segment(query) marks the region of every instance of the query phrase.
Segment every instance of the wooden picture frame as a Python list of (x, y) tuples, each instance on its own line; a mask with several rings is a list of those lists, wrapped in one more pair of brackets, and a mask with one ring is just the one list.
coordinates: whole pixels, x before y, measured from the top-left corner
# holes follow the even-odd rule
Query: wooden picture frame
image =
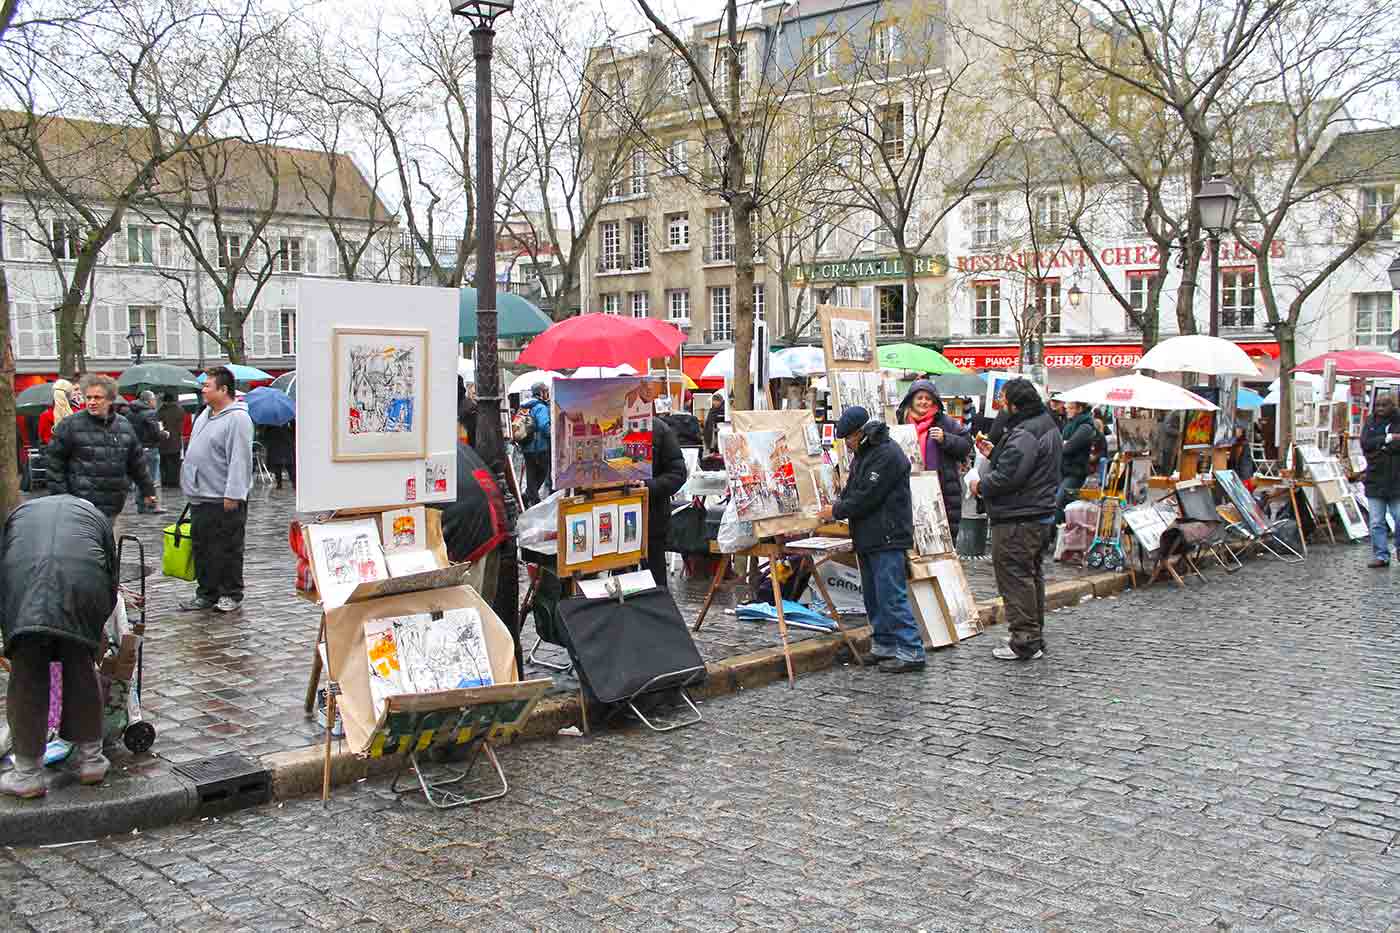
[(909, 599), (920, 627), (925, 649), (932, 649), (957, 644), (958, 636), (951, 617), (947, 614), (937, 592), (937, 580), (930, 578), (912, 580), (909, 585)]
[[(819, 305), (817, 311), (820, 322), (823, 349), (828, 371), (849, 370), (874, 372), (879, 370), (878, 351), (878, 332), (874, 311), (856, 308), (844, 308), (828, 305)], [(849, 322), (857, 328), (868, 328), (869, 338), (869, 360), (848, 358), (851, 354), (840, 346), (843, 342), (834, 331), (842, 329), (845, 325), (838, 324), (833, 329), (833, 322)], [(844, 355), (837, 357), (838, 350)]]
[[(565, 498), (559, 501), (557, 574), (560, 578), (633, 566), (644, 560), (647, 554), (647, 537), (649, 530), (648, 492), (644, 489), (603, 490), (593, 494)], [(610, 514), (617, 514), (614, 532), (619, 545), (612, 552), (601, 554), (596, 553), (593, 546), (596, 539), (595, 512), (601, 508), (607, 508)], [(640, 508), (641, 531), (638, 549), (622, 550), (622, 527), (623, 515), (633, 507)], [(588, 557), (578, 560), (578, 549), (572, 548), (569, 535), (572, 521), (586, 519), (588, 523)]]
[[(372, 327), (334, 327), (331, 332), (332, 381), (331, 432), (333, 462), (400, 460), (424, 460), (428, 455), (427, 415), (430, 397), (430, 333), (427, 329)], [(376, 364), (373, 353), (360, 360), (350, 360), (354, 342), (367, 337), (386, 338), (379, 355), (384, 358), (396, 346), (413, 355), (407, 359), (382, 359)], [(386, 380), (400, 378), (393, 371), (406, 365), (411, 367), (409, 396), (393, 395), (393, 385), (386, 386)], [(358, 430), (368, 422), (390, 426), (402, 423), (407, 418), (409, 431)], [(356, 399), (374, 401), (375, 407), (371, 413), (365, 405), (352, 405)], [(375, 438), (393, 439), (378, 441), (379, 445), (390, 449), (374, 450)]]

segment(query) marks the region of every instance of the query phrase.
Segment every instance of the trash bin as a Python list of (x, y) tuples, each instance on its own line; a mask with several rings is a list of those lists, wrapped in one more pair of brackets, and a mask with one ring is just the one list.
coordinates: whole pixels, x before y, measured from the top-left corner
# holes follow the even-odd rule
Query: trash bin
[(963, 557), (980, 557), (985, 555), (987, 551), (989, 523), (988, 515), (964, 515), (961, 519), (956, 547), (959, 555)]

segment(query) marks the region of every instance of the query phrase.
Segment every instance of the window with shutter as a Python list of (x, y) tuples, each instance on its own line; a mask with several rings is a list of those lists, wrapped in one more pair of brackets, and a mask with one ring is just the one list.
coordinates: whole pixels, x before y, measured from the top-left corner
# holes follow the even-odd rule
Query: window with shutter
[(22, 260), (27, 258), (28, 248), (27, 236), (23, 227), (18, 222), (6, 219), (5, 224), (5, 240), (6, 258), (10, 260)]
[(162, 267), (170, 268), (176, 266), (175, 253), (175, 243), (173, 231), (162, 229), (159, 233), (159, 262)]
[(11, 328), (13, 333), (16, 359), (32, 359), (38, 356), (36, 342), (36, 309), (34, 303), (22, 302), (13, 302), (11, 306)]
[(96, 359), (112, 359), (129, 353), (125, 338), (125, 329), (116, 327), (113, 307), (105, 304), (95, 304), (91, 310), (87, 329), (88, 353)]
[(107, 263), (113, 265), (126, 265), (128, 245), (128, 236), (125, 227), (118, 227), (104, 247), (104, 253)]
[(314, 237), (308, 237), (304, 239), (305, 255), (305, 272), (309, 274), (314, 274), (318, 272), (317, 263), (317, 239)]
[(40, 357), (53, 358), (57, 357), (56, 325), (56, 316), (51, 304), (35, 305), (36, 339), (38, 353)]
[(325, 245), (326, 267), (325, 272), (330, 275), (337, 276), (340, 274), (339, 267), (339, 252), (335, 239), (332, 237), (327, 239)]
[(164, 309), (162, 313), (163, 321), (164, 355), (168, 357), (178, 357), (186, 354), (181, 325), (184, 316), (183, 312), (177, 309)]

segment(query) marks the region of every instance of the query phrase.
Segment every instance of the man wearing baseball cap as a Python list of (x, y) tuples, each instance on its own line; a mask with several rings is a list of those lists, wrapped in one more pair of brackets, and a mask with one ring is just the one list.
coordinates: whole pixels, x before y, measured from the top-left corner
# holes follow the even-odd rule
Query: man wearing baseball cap
[(824, 519), (849, 519), (854, 550), (859, 558), (863, 599), (872, 629), (872, 649), (866, 663), (877, 663), (881, 672), (898, 673), (923, 670), (926, 662), (923, 641), (908, 599), (905, 552), (913, 546), (913, 523), (909, 461), (882, 421), (872, 420), (864, 407), (846, 407), (834, 431), (855, 452), (841, 497), (821, 514)]

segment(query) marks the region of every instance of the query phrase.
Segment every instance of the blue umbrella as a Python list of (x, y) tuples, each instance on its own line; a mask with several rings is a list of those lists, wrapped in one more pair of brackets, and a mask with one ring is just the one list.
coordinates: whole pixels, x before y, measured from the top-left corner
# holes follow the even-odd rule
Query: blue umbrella
[(1244, 386), (1240, 386), (1237, 390), (1237, 397), (1236, 408), (1243, 410), (1250, 410), (1259, 409), (1263, 403), (1263, 396), (1256, 392)]
[(251, 419), (255, 424), (281, 426), (295, 419), (295, 404), (285, 392), (269, 387), (260, 387), (252, 390), (244, 397)]
[[(254, 367), (241, 364), (225, 363), (223, 365), (231, 371), (236, 383), (245, 384), (256, 381), (264, 381), (273, 379), (272, 375)], [(201, 384), (206, 380), (207, 374), (201, 372), (195, 381)]]

